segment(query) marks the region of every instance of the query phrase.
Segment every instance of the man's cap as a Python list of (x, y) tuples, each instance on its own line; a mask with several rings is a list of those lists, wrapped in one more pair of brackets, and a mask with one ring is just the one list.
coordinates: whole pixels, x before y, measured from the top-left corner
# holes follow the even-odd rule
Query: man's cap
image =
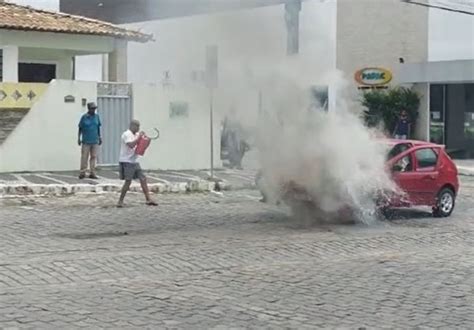
[(90, 109), (97, 109), (97, 107), (96, 103), (92, 102), (91, 102), (87, 104), (87, 108)]

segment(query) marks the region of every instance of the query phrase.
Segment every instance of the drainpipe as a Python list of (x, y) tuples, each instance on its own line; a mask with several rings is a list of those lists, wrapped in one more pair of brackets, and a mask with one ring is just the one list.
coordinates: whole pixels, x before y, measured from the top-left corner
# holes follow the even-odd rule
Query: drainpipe
[(75, 80), (76, 78), (76, 58), (74, 55), (72, 58), (72, 80)]

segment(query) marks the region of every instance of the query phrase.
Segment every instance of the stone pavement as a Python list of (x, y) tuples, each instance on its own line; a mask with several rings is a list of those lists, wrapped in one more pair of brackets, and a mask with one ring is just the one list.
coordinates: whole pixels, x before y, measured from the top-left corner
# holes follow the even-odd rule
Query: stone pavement
[(0, 200), (0, 217), (2, 224), (0, 236), (0, 328), (63, 329), (89, 328), (132, 329), (285, 329), (342, 328), (346, 329), (415, 328), (469, 329), (474, 327), (474, 179), (463, 177), (463, 186), (454, 215), (448, 219), (435, 219), (422, 211), (400, 211), (393, 220), (370, 227), (341, 225), (321, 226), (306, 224), (288, 215), (285, 209), (259, 203), (257, 192), (245, 190), (226, 192), (221, 196), (211, 194), (161, 195), (159, 208), (145, 207), (139, 194), (131, 194), (126, 209), (114, 209), (116, 194), (89, 195), (61, 198), (21, 198)]
[[(77, 193), (118, 192), (123, 184), (119, 179), (118, 168), (98, 170), (99, 181), (89, 179), (79, 180), (77, 172), (30, 173), (0, 173), (0, 196), (23, 195), (67, 195)], [(214, 190), (247, 189), (254, 187), (256, 170), (240, 170), (222, 169), (215, 171), (214, 180), (210, 180), (210, 174), (209, 170), (195, 171), (148, 171), (147, 175), (151, 191), (157, 193), (172, 192), (176, 193), (193, 192), (202, 192)], [(140, 191), (139, 183), (134, 183), (131, 191)]]

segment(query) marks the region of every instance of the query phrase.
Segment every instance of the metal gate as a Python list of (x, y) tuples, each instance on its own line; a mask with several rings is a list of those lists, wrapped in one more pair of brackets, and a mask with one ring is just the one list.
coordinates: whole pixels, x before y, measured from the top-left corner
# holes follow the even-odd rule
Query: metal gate
[(118, 83), (98, 83), (98, 100), (97, 98), (98, 111), (102, 124), (102, 131), (103, 143), (98, 156), (98, 164), (104, 166), (118, 164), (120, 148), (120, 138), (123, 132), (127, 129), (132, 118), (133, 109), (132, 108), (132, 88), (130, 84)]

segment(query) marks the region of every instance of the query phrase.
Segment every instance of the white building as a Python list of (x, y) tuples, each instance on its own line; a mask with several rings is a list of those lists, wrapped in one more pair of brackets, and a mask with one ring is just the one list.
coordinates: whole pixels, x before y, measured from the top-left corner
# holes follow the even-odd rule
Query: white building
[[(168, 111), (158, 112), (150, 111), (152, 105), (157, 105), (161, 102), (168, 103), (175, 97), (175, 93), (166, 93), (151, 86), (141, 86), (115, 82), (126, 79), (126, 49), (127, 41), (147, 42), (151, 36), (92, 19), (39, 10), (8, 3), (0, 3), (0, 44), (2, 81), (0, 85), (0, 172), (74, 170), (78, 168), (80, 153), (76, 143), (78, 122), (87, 102), (98, 101), (100, 114), (108, 125), (104, 125), (104, 143), (100, 157), (103, 164), (116, 164), (120, 135), (127, 127), (133, 115), (143, 119), (145, 129), (151, 129), (155, 121), (168, 116)], [(183, 151), (181, 159), (163, 156), (163, 152), (150, 151), (149, 161), (159, 158), (163, 165), (151, 163), (149, 167), (162, 168), (181, 168), (189, 166), (188, 156), (196, 164), (208, 165), (209, 154), (196, 156), (194, 143), (199, 145), (209, 141), (207, 137), (195, 135), (193, 140), (185, 141), (178, 139), (183, 134), (192, 134), (193, 130), (199, 130), (199, 125), (185, 117), (176, 119), (177, 127), (173, 129), (172, 124), (166, 125), (172, 132), (162, 129), (166, 145), (174, 145)], [(75, 80), (75, 57), (89, 54), (105, 54), (108, 58), (106, 81), (113, 83), (83, 82)]]
[[(119, 137), (133, 117), (141, 119), (144, 131), (150, 131), (157, 126), (161, 132), (161, 137), (148, 152), (143, 164), (150, 169), (185, 169), (208, 168), (210, 156), (209, 122), (206, 116), (209, 108), (207, 93), (203, 88), (164, 90), (161, 85), (131, 84), (127, 81), (127, 41), (149, 41), (149, 35), (129, 30), (100, 21), (24, 7), (14, 4), (0, 3), (0, 50), (4, 55), (2, 63), (3, 80), (0, 84), (0, 172), (78, 170), (80, 153), (76, 143), (78, 122), (87, 102), (97, 101), (102, 119), (104, 143), (99, 156), (99, 164), (104, 165), (117, 165), (118, 159)], [(106, 65), (97, 69), (102, 79), (79, 81), (80, 58), (92, 56), (107, 57)], [(219, 153), (219, 137), (217, 133), (214, 140), (217, 160)]]

